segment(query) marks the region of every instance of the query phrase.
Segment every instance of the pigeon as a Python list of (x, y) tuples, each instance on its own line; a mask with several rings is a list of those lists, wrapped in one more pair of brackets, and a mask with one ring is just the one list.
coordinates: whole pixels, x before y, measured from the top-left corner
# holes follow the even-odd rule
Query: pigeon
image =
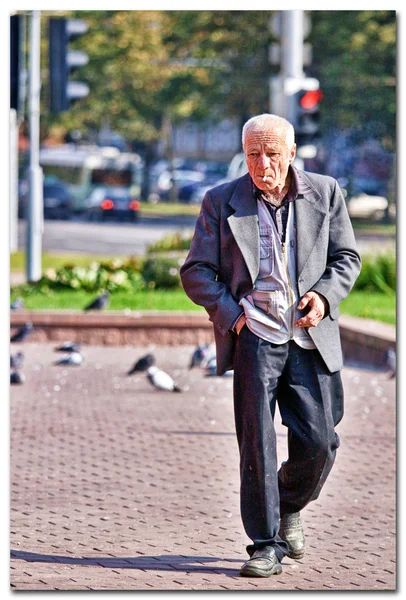
[(10, 384), (21, 384), (25, 382), (25, 375), (17, 370), (11, 373), (10, 374)]
[(155, 365), (155, 357), (151, 354), (147, 354), (138, 360), (128, 372), (127, 375), (131, 375), (136, 372), (145, 371), (150, 367), (154, 365)]
[(214, 344), (209, 344), (207, 350), (205, 351), (205, 355), (200, 365), (201, 368), (205, 369), (208, 365), (209, 364), (214, 362), (215, 365), (216, 361), (216, 349)]
[[(205, 373), (205, 377), (213, 377), (217, 376), (216, 369), (216, 367), (211, 366), (207, 368)], [(226, 371), (221, 377), (229, 377), (234, 375), (234, 371), (232, 370), (228, 370), (230, 371)]]
[(156, 388), (160, 390), (175, 392), (182, 392), (181, 388), (175, 384), (171, 377), (165, 372), (157, 367), (158, 366), (152, 365), (147, 370), (147, 377), (151, 384)]
[(189, 369), (202, 366), (205, 362), (210, 354), (212, 353), (211, 344), (205, 343), (207, 344), (201, 344), (197, 346), (193, 353), (189, 367)]
[(20, 369), (23, 365), (24, 361), (24, 355), (22, 352), (18, 352), (14, 355), (10, 354), (10, 368), (14, 370), (15, 369), (16, 370)]
[(389, 375), (389, 379), (393, 379), (396, 375), (396, 351), (393, 347), (389, 347), (386, 353), (386, 364), (388, 368), (390, 373)]
[(205, 366), (205, 370), (210, 371), (215, 370), (217, 365), (216, 356), (212, 356), (207, 362), (207, 363)]
[(54, 364), (59, 365), (69, 365), (80, 366), (83, 362), (83, 356), (79, 353), (81, 352), (71, 352), (69, 355), (61, 359)]
[(102, 310), (107, 307), (107, 306), (109, 302), (109, 297), (110, 295), (108, 291), (103, 292), (103, 293), (87, 306), (86, 306), (84, 310), (86, 311), (95, 310)]
[(21, 328), (11, 337), (10, 342), (21, 342), (25, 340), (30, 334), (33, 328), (32, 322), (28, 322)]
[(55, 351), (60, 352), (66, 352), (70, 353), (72, 352), (76, 352), (80, 353), (80, 344), (75, 342), (65, 342), (64, 344), (56, 348), (55, 347)]
[[(216, 361), (216, 356), (213, 356), (208, 362), (208, 363), (205, 368), (205, 375), (206, 377), (213, 376), (217, 376), (217, 371), (216, 373), (217, 368)], [(227, 377), (235, 375), (233, 370), (228, 370), (221, 376), (223, 377)]]
[(10, 306), (10, 310), (20, 310), (24, 309), (24, 303), (22, 298), (18, 296)]

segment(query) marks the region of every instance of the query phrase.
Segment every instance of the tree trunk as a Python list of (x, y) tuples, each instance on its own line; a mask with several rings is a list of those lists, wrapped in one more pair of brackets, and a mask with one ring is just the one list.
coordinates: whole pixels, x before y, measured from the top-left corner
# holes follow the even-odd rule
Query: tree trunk
[(142, 182), (141, 191), (141, 199), (144, 201), (148, 201), (149, 196), (150, 192), (150, 168), (152, 163), (156, 157), (156, 141), (148, 141), (146, 144), (144, 159), (144, 165)]

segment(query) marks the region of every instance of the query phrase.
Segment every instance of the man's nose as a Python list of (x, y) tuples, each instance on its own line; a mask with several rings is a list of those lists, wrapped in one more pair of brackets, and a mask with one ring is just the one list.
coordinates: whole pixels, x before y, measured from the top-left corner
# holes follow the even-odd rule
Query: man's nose
[(268, 168), (270, 163), (269, 157), (268, 157), (264, 154), (260, 154), (258, 164), (259, 167), (264, 170)]

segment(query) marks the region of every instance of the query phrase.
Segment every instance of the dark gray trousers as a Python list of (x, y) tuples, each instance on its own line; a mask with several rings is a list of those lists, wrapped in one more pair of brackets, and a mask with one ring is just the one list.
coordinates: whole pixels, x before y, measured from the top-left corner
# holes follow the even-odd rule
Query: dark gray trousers
[[(240, 454), (241, 500), (241, 516), (246, 533), (254, 544), (247, 546), (248, 553), (268, 545), (273, 546), (280, 561), (288, 551), (287, 544), (278, 536), (280, 517), (285, 514), (300, 511), (311, 501), (317, 498), (334, 463), (336, 450), (339, 446), (339, 439), (334, 429), (343, 416), (343, 390), (340, 372), (330, 373), (317, 350), (303, 350), (293, 340), (279, 346), (261, 339), (244, 326), (237, 338), (234, 362), (234, 407), (236, 430)], [(278, 470), (276, 438), (273, 422), (277, 400), (283, 424), (288, 428), (288, 458)]]

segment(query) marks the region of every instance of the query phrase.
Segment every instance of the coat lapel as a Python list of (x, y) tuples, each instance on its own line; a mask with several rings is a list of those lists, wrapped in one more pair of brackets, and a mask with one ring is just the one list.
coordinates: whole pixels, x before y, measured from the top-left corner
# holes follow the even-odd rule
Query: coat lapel
[(251, 179), (248, 173), (241, 178), (229, 203), (235, 211), (228, 219), (229, 226), (244, 258), (253, 283), (253, 285), (259, 272), (260, 252), (260, 245), (259, 226), (257, 202), (253, 194)]
[[(301, 180), (303, 193), (299, 195), (294, 203), (295, 207), (295, 218), (297, 237), (297, 277), (300, 277), (312, 252), (317, 247), (317, 241), (322, 229), (326, 214), (319, 192), (315, 189), (310, 181), (301, 170), (298, 174)], [(325, 257), (320, 257), (320, 260), (325, 260)]]
[[(260, 256), (260, 244), (258, 210), (257, 202), (253, 194), (251, 178), (247, 173), (239, 182), (229, 203), (235, 211), (228, 219), (229, 226), (244, 258), (253, 283), (254, 284), (259, 272)], [(301, 192), (294, 203), (297, 238), (297, 274), (299, 278), (312, 252), (316, 246), (326, 215), (319, 192), (313, 186), (302, 170), (298, 172), (301, 181)]]

